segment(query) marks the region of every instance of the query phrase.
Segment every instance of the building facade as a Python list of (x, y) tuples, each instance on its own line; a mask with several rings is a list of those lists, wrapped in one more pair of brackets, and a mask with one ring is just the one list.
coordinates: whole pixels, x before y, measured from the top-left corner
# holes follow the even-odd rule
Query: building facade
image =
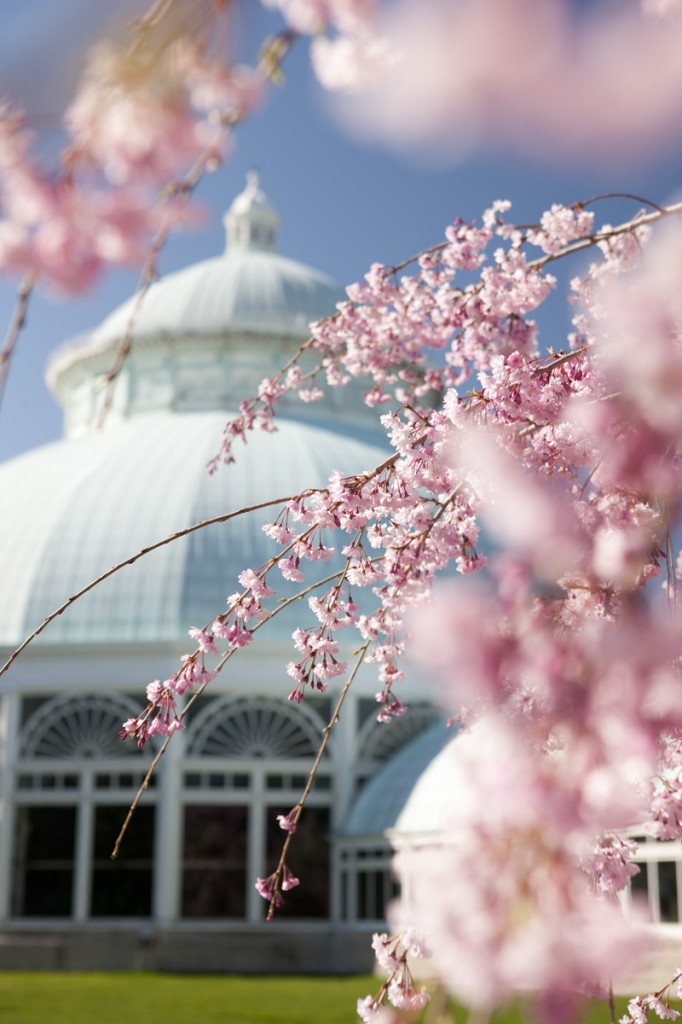
[[(117, 860), (110, 859), (115, 838), (155, 751), (119, 741), (120, 722), (139, 712), (147, 682), (173, 674), (189, 644), (187, 628), (202, 625), (222, 611), (243, 567), (257, 568), (276, 552), (261, 530), (268, 510), (199, 531), (156, 550), (107, 579), (64, 611), (17, 660), (3, 679), (0, 700), (0, 967), (143, 968), (202, 971), (341, 971), (367, 969), (372, 961), (368, 940), (392, 891), (389, 844), (383, 836), (385, 798), (375, 780), (374, 810), (363, 809), (370, 781), (434, 719), (416, 683), (407, 682), (401, 696), (417, 702), (414, 714), (387, 726), (376, 722), (375, 681), (369, 668), (353, 687), (295, 838), (290, 864), (302, 883), (271, 924), (253, 882), (274, 869), (284, 836), (275, 819), (297, 802), (332, 709), (333, 694), (311, 695), (300, 706), (286, 702), (293, 618), (276, 620), (217, 677), (169, 748), (139, 804)], [(152, 286), (135, 321), (133, 351), (123, 367), (104, 426), (100, 428), (101, 382), (129, 326), (132, 302), (115, 311), (94, 332), (57, 350), (48, 365), (48, 383), (64, 410), (64, 438), (1, 465), (0, 642), (5, 657), (53, 611), (108, 568), (187, 525), (326, 482), (331, 471), (360, 472), (381, 463), (386, 453), (357, 391), (345, 389), (322, 407), (284, 402), (276, 434), (254, 433), (233, 464), (208, 475), (206, 465), (219, 448), (224, 424), (262, 379), (277, 370), (307, 337), (309, 323), (332, 312), (341, 294), (331, 279), (276, 252), (278, 218), (253, 174), (226, 214), (226, 253), (169, 276)]]

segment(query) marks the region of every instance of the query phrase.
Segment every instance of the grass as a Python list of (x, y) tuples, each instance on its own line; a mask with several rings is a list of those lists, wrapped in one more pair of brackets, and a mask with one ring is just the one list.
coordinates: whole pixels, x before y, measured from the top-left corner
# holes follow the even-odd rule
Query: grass
[[(321, 1024), (358, 1024), (355, 1009), (357, 998), (377, 991), (377, 979), (367, 976), (342, 978), (209, 976), (130, 973), (58, 973), (0, 972), (0, 1024)], [(529, 1015), (520, 1008), (513, 1008), (494, 1017), (495, 1024), (527, 1024)], [(608, 1024), (608, 1007), (601, 1003), (590, 1005), (583, 1024)], [(627, 1000), (617, 999), (617, 1019), (624, 1014)], [(458, 1024), (464, 1024), (467, 1014), (457, 1009), (454, 1018)]]
[(58, 973), (0, 972), (0, 1024), (320, 1024), (354, 1024), (356, 999), (377, 990), (376, 979), (369, 977), (330, 978), (211, 976), (126, 973)]

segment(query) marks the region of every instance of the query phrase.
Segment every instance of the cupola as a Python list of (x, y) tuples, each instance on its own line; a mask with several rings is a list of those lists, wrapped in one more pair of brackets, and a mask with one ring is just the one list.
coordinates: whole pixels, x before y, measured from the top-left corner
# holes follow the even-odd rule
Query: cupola
[(276, 211), (261, 188), (258, 172), (252, 169), (247, 175), (247, 186), (232, 202), (223, 219), (226, 230), (226, 251), (243, 249), (274, 252), (277, 248), (276, 241), (279, 217)]

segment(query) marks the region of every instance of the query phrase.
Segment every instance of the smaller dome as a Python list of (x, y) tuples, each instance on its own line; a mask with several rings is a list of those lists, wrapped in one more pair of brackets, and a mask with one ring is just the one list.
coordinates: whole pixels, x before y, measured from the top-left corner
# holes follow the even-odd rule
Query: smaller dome
[(227, 236), (226, 243), (226, 252), (235, 249), (246, 249), (276, 252), (276, 235), (279, 224), (279, 216), (260, 187), (258, 171), (248, 171), (246, 188), (234, 200), (223, 218)]
[(457, 757), (457, 735), (453, 736), (453, 730), (449, 730), (446, 739), (450, 739), (430, 761), (414, 785), (395, 823), (392, 833), (392, 839), (408, 839), (420, 836), (432, 836), (441, 832), (453, 809), (467, 792), (466, 779)]
[(342, 833), (346, 837), (355, 836), (379, 835), (394, 827), (404, 814), (404, 809), (410, 802), (415, 787), (437, 757), (446, 743), (452, 738), (453, 732), (444, 721), (438, 720), (418, 735), (389, 760), (361, 792), (352, 809)]
[(245, 189), (235, 198), (224, 217), (228, 239), (224, 253), (165, 276), (150, 286), (140, 307), (139, 294), (121, 305), (88, 335), (72, 340), (55, 351), (47, 364), (47, 384), (57, 400), (65, 409), (65, 431), (70, 438), (89, 432), (99, 422), (101, 398), (100, 380), (109, 370), (116, 350), (133, 325), (134, 346), (118, 383), (114, 416), (161, 408), (224, 409), (235, 405), (258, 387), (262, 379), (275, 373), (293, 354), (295, 346), (310, 336), (310, 324), (331, 316), (346, 294), (331, 278), (309, 266), (283, 256), (275, 250), (279, 217), (261, 188), (257, 173), (250, 172)]

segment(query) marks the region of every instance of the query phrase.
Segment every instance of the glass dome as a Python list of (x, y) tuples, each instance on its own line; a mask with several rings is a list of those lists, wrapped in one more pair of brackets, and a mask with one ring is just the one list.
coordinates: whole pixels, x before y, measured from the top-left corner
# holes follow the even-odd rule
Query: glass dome
[[(297, 493), (305, 487), (324, 485), (335, 468), (349, 473), (372, 469), (386, 457), (382, 447), (335, 429), (334, 421), (312, 423), (281, 419), (277, 433), (255, 432), (237, 455), (237, 462), (209, 476), (205, 465), (219, 447), (225, 412), (155, 413), (135, 416), (102, 433), (48, 445), (0, 465), (0, 562), (5, 580), (0, 595), (0, 643), (14, 646), (74, 592), (118, 562), (182, 527), (252, 504)], [(224, 609), (226, 597), (238, 589), (237, 576), (244, 567), (257, 568), (278, 550), (261, 530), (262, 523), (276, 516), (276, 508), (211, 527), (161, 548), (107, 580), (52, 623), (43, 637), (51, 642), (92, 642), (181, 640), (190, 625), (200, 626)]]

